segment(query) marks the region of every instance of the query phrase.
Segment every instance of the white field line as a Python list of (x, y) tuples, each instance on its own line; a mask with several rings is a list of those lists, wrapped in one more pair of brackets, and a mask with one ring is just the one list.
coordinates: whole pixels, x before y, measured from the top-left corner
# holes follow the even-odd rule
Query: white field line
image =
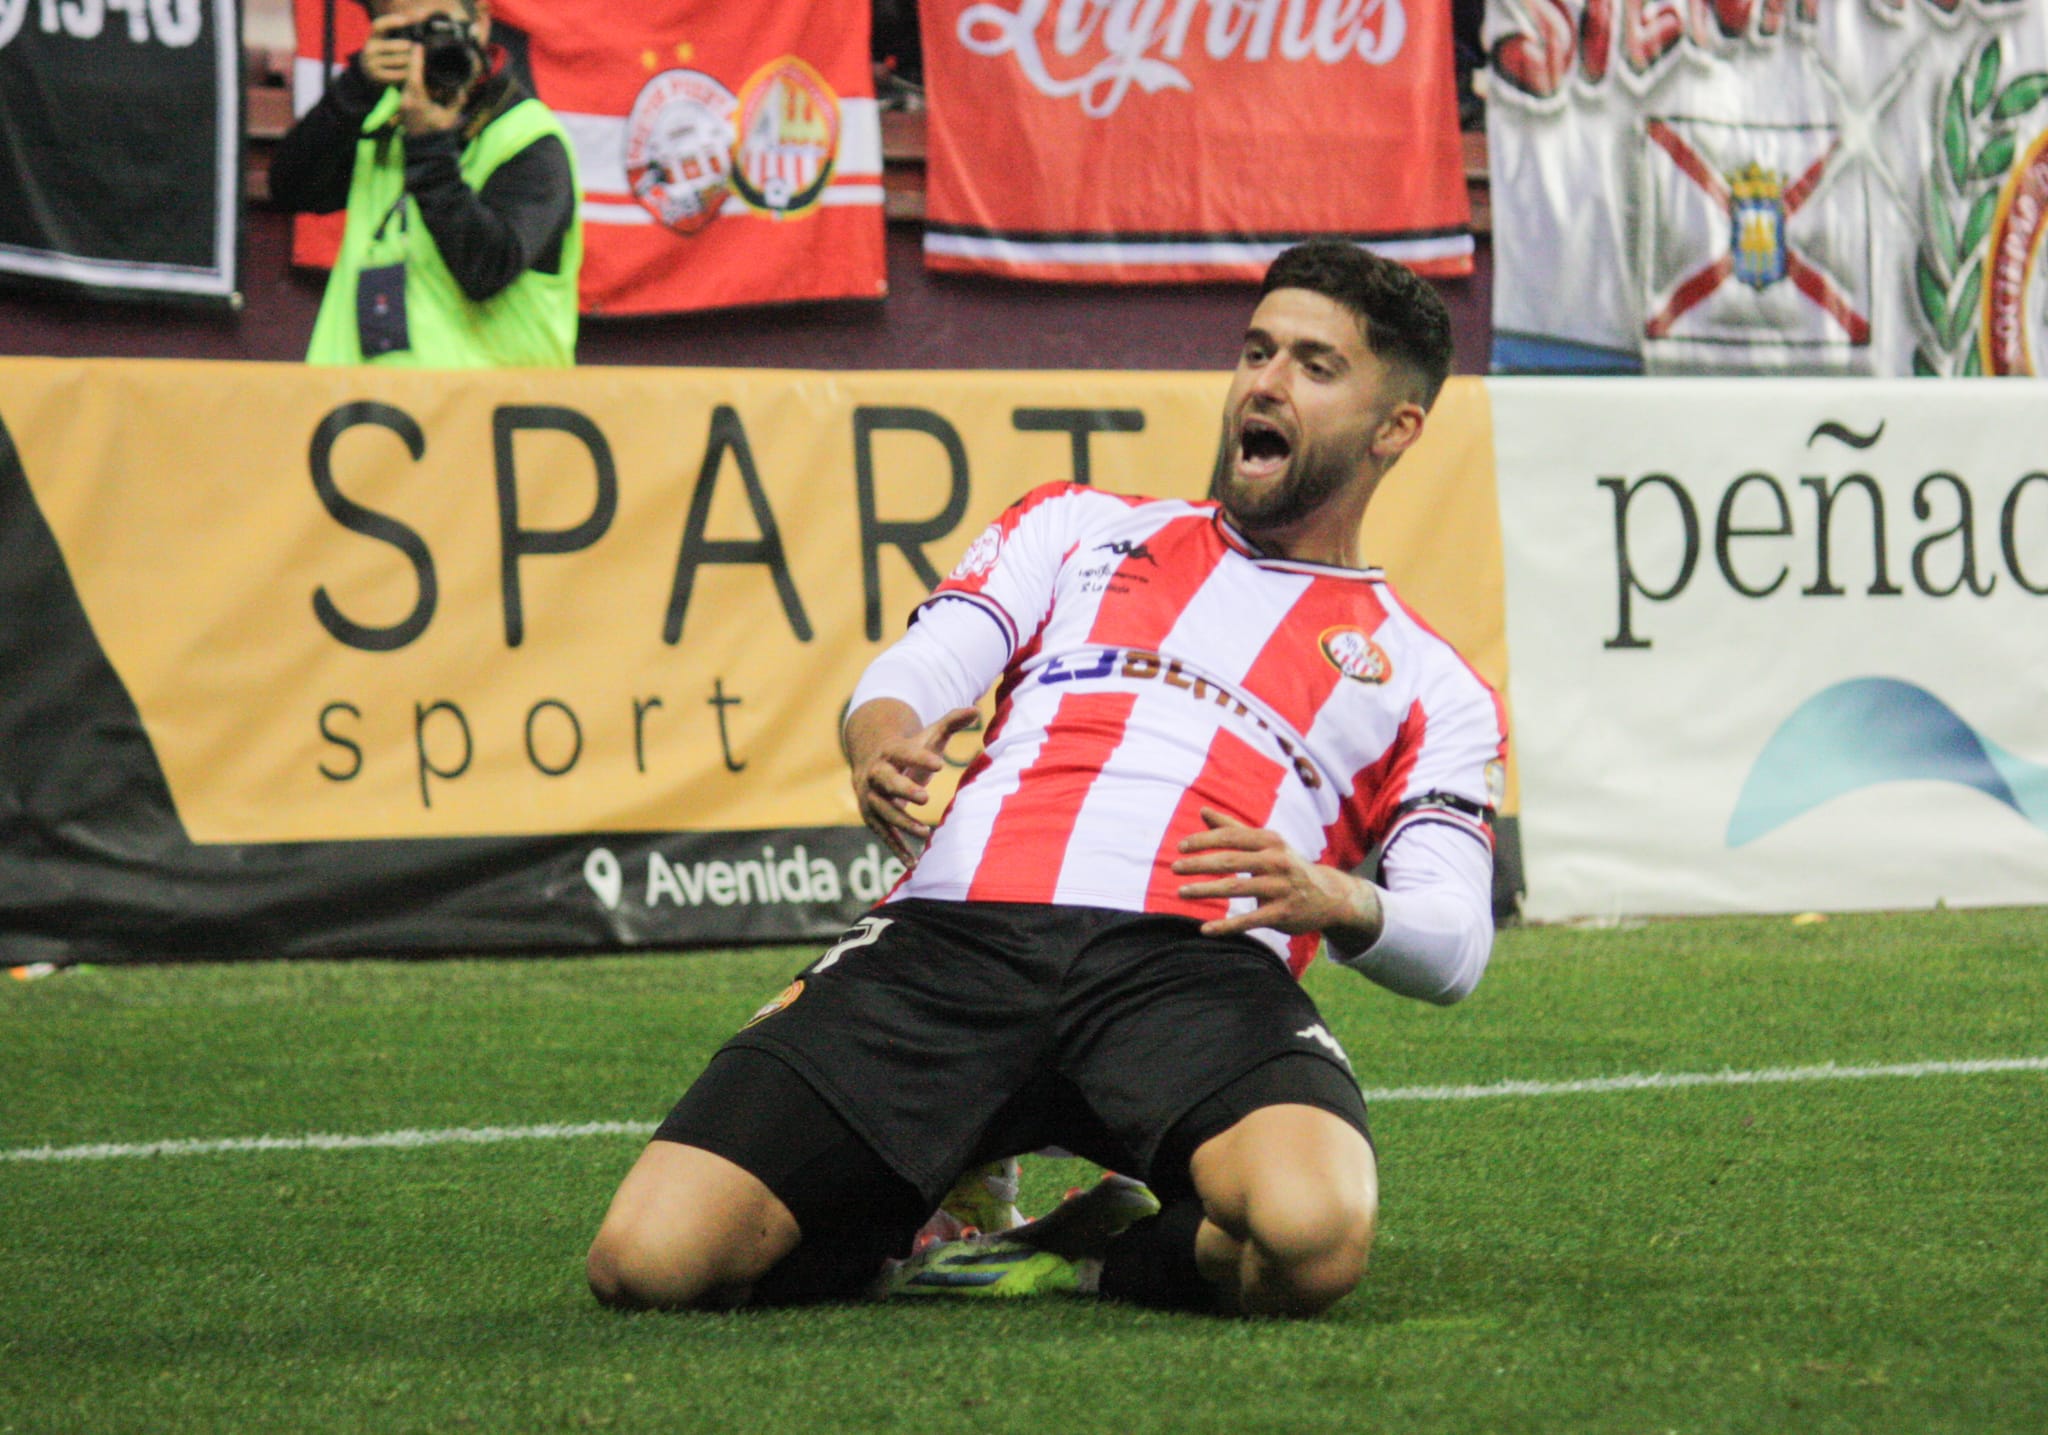
[[(2023, 1057), (1863, 1066), (1822, 1065), (1739, 1071), (1640, 1074), (1562, 1081), (1506, 1081), (1484, 1085), (1411, 1087), (1368, 1090), (1364, 1094), (1368, 1103), (1457, 1101), (1510, 1097), (1537, 1097), (1727, 1086), (1765, 1085), (1892, 1078), (1920, 1078), (2016, 1072), (2048, 1072), (2048, 1057)], [(594, 1136), (649, 1135), (655, 1123), (646, 1120), (396, 1131), (359, 1135), (319, 1134), (8, 1148), (0, 1148), (0, 1162), (63, 1162), (147, 1157), (207, 1155), (248, 1152), (410, 1149), (456, 1144), (484, 1144)]]
[(609, 1121), (522, 1126), (404, 1130), (361, 1135), (319, 1134), (203, 1139), (177, 1139), (139, 1143), (102, 1143), (70, 1146), (0, 1149), (0, 1161), (72, 1161), (164, 1156), (208, 1155), (245, 1152), (410, 1149), (453, 1144), (489, 1144), (525, 1140), (547, 1140), (598, 1135), (651, 1134), (655, 1122), (645, 1120), (636, 1122)]
[(1448, 1101), (1508, 1097), (1534, 1097), (1719, 1086), (1763, 1085), (1829, 1081), (1976, 1075), (1989, 1073), (2048, 1071), (2048, 1057), (2024, 1057), (1861, 1066), (1843, 1066), (1831, 1063), (1812, 1066), (1704, 1073), (1637, 1074), (1556, 1082), (1506, 1081), (1484, 1085), (1398, 1088), (1364, 1092), (1367, 1102), (1408, 1101)]

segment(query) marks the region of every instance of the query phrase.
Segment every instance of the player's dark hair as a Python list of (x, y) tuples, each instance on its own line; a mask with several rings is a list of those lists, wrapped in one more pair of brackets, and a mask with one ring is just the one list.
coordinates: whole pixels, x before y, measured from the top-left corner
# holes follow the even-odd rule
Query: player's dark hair
[(1298, 288), (1321, 294), (1344, 307), (1359, 319), (1370, 352), (1413, 375), (1420, 389), (1419, 399), (1426, 410), (1434, 401), (1451, 368), (1453, 349), (1449, 312), (1434, 287), (1404, 266), (1342, 239), (1314, 239), (1284, 250), (1271, 264), (1262, 283), (1260, 297), (1282, 288)]

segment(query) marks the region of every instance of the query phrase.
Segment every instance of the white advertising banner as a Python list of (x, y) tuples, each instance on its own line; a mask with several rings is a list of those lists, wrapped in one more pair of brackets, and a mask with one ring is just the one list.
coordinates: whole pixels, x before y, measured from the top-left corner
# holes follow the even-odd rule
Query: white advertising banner
[(1505, 562), (1528, 914), (1535, 918), (2048, 902), (2048, 390), (2038, 383), (1803, 380), (1522, 379), (1491, 380)]
[(1889, 376), (2040, 373), (2048, 358), (2040, 268), (2048, 204), (2048, 0), (1488, 0), (1489, 139), (1496, 254), (1494, 367), (1498, 372), (1825, 373)]

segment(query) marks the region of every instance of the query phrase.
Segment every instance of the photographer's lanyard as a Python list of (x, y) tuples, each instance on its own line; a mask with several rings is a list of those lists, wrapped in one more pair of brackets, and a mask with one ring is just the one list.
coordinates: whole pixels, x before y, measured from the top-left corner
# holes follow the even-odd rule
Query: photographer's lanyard
[(409, 195), (403, 191), (373, 231), (368, 248), (374, 254), (383, 244), (394, 217), (398, 223), (397, 260), (363, 268), (357, 276), (357, 325), (359, 348), (365, 359), (411, 349), (406, 300), (406, 252), (409, 246)]
[[(402, 191), (373, 232), (371, 239), (372, 244), (381, 244), (394, 218), (398, 221), (398, 228), (401, 241), (409, 240), (409, 213), (408, 208), (409, 194)], [(401, 257), (405, 246), (401, 242)]]

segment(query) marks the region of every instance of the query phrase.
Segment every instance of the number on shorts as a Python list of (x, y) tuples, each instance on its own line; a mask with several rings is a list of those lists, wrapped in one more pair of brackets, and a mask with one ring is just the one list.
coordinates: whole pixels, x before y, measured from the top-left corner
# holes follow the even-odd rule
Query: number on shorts
[(849, 951), (873, 944), (894, 919), (870, 915), (859, 919), (845, 936), (825, 953), (810, 969), (812, 974), (822, 973), (836, 963)]

